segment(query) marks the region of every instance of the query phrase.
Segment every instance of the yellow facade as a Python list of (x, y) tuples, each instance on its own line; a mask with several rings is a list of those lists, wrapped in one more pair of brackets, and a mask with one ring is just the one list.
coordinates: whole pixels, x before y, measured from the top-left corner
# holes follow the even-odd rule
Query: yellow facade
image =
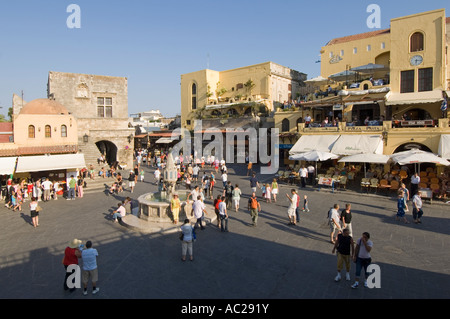
[(289, 102), (297, 97), (302, 81), (306, 80), (306, 75), (297, 71), (291, 69), (272, 62), (258, 64), (225, 71), (203, 70), (181, 75), (181, 115), (182, 127), (192, 129), (195, 113), (208, 105), (237, 104), (258, 101), (263, 101), (269, 111), (273, 111), (277, 103)]
[[(385, 70), (361, 74), (356, 78), (349, 76), (346, 81), (341, 79), (332, 84), (339, 92), (336, 96), (320, 97), (309, 100), (296, 110), (280, 110), (275, 113), (275, 127), (281, 131), (280, 144), (293, 145), (301, 135), (322, 135), (331, 134), (346, 135), (371, 134), (382, 135), (384, 143), (383, 153), (387, 155), (409, 148), (417, 147), (437, 153), (442, 134), (450, 134), (449, 119), (450, 112), (442, 112), (440, 108), (446, 92), (450, 94), (450, 72), (448, 52), (450, 36), (450, 18), (446, 18), (446, 14), (444, 8), (393, 19), (389, 29), (380, 30), (333, 39), (325, 46), (321, 48), (321, 76), (327, 78), (334, 74), (372, 63), (386, 66)], [(335, 109), (336, 105), (342, 105), (341, 121), (335, 127), (305, 127), (303, 118), (309, 113), (315, 120), (318, 113), (321, 121), (330, 111)], [(374, 126), (348, 126), (359, 107), (368, 109), (372, 108), (379, 118), (374, 118), (379, 122)], [(425, 123), (414, 126), (408, 126), (400, 124), (403, 115), (410, 116), (410, 120)], [(385, 80), (381, 85), (373, 85), (367, 81), (361, 81), (368, 78)], [(352, 88), (345, 86), (345, 81), (349, 85), (356, 82), (361, 82), (359, 88)], [(358, 118), (361, 123), (365, 118)], [(411, 75), (408, 79), (405, 74)]]

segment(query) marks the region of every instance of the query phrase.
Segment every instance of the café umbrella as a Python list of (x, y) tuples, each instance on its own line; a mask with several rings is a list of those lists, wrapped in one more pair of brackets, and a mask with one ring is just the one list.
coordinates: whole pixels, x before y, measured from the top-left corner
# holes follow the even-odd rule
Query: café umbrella
[(366, 176), (366, 163), (383, 164), (389, 163), (390, 159), (391, 161), (390, 156), (381, 154), (363, 153), (359, 154), (358, 154), (347, 156), (346, 156), (340, 159), (339, 162), (352, 163), (364, 163), (364, 176)]
[(316, 162), (316, 170), (315, 170), (317, 173), (317, 162), (320, 161), (326, 161), (332, 159), (337, 159), (339, 156), (332, 153), (320, 151), (309, 151), (309, 152), (294, 154), (289, 156), (289, 160), (301, 161)]
[(420, 173), (420, 163), (432, 163), (446, 166), (450, 165), (449, 161), (440, 157), (433, 153), (424, 151), (417, 149), (412, 149), (412, 150), (396, 153), (391, 155), (390, 157), (392, 161), (401, 165), (414, 164), (418, 164), (418, 170)]

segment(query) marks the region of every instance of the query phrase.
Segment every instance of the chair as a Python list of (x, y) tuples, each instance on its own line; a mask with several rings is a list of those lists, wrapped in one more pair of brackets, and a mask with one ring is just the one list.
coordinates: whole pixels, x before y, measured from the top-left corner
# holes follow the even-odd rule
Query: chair
[(420, 182), (425, 183), (429, 183), (430, 182), (429, 178), (425, 177), (421, 177)]
[(367, 192), (368, 192), (370, 184), (371, 184), (370, 181), (370, 179), (368, 178), (362, 178), (361, 181), (361, 190), (364, 190), (362, 189), (367, 188)]
[(428, 167), (427, 169), (426, 167), (426, 172), (428, 173), (433, 172), (433, 168), (432, 167)]
[(370, 186), (368, 187), (372, 188), (375, 188), (375, 194), (377, 191), (379, 182), (377, 178), (374, 178), (370, 179)]
[(282, 170), (278, 171), (278, 177), (280, 181), (283, 181), (284, 177), (284, 171), (280, 171)]
[(429, 178), (435, 178), (436, 176), (437, 175), (433, 172), (429, 172), (428, 175)]
[(407, 172), (403, 170), (402, 169), (399, 173), (401, 179), (404, 179), (408, 177)]
[(390, 184), (391, 188), (389, 188), (393, 191), (398, 191), (399, 187), (399, 182), (395, 180), (392, 180)]
[(391, 187), (386, 179), (381, 179), (379, 183), (379, 186), (377, 186), (381, 189), (390, 189), (390, 187)]
[(426, 188), (427, 188), (428, 184), (427, 186), (427, 183), (421, 182), (419, 184), (419, 189)]
[(425, 171), (421, 171), (419, 175), (421, 178), (426, 177), (428, 173)]
[(430, 186), (431, 192), (432, 190), (433, 195), (441, 193), (440, 192), (440, 188), (439, 184), (431, 184)]
[(439, 179), (435, 177), (433, 178), (431, 178), (430, 181), (431, 184), (439, 184)]
[(341, 176), (339, 181), (340, 185), (340, 187), (344, 187), (342, 188), (346, 189), (346, 184), (348, 179), (347, 176)]

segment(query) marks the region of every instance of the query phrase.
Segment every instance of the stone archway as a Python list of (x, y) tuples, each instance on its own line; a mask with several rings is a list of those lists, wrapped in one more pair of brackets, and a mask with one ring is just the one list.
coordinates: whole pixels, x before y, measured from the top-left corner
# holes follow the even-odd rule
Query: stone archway
[(110, 166), (114, 164), (117, 160), (117, 157), (118, 149), (116, 145), (110, 141), (104, 140), (95, 143), (100, 153), (104, 154), (107, 162)]
[(393, 154), (405, 151), (408, 151), (413, 149), (417, 149), (428, 152), (432, 152), (430, 148), (425, 145), (418, 143), (405, 143), (397, 147), (393, 153)]

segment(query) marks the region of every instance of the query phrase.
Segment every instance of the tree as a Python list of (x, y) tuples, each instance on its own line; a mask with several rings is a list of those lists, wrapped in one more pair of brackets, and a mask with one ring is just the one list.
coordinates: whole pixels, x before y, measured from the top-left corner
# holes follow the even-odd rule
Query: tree
[(226, 93), (227, 91), (227, 89), (222, 87), (222, 88), (219, 89), (220, 83), (220, 81), (218, 82), (217, 83), (216, 95), (219, 102), (220, 97)]
[(246, 87), (246, 88), (249, 94), (249, 96), (252, 96), (252, 90), (253, 90), (255, 86), (254, 82), (250, 79), (243, 85)]
[(13, 112), (13, 108), (11, 106), (8, 110), (8, 113), (9, 121), (12, 121)]
[(5, 115), (1, 114), (0, 115), (0, 122), (7, 122), (5, 118)]

